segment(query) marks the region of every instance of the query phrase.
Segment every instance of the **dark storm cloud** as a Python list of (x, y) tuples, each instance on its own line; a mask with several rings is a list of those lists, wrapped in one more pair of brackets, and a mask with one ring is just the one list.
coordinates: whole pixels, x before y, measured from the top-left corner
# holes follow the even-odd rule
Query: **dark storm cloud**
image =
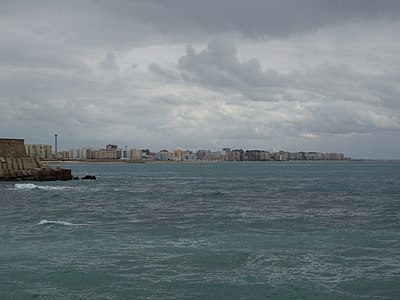
[(250, 0), (246, 1), (238, 0), (205, 0), (201, 1), (195, 0), (171, 0), (169, 1), (118, 1), (114, 2), (104, 1), (97, 1), (94, 9), (104, 6), (112, 15), (130, 17), (134, 20), (135, 18), (165, 34), (172, 34), (201, 31), (213, 34), (236, 31), (251, 37), (264, 36), (275, 36), (292, 34), (334, 24), (339, 24), (356, 18), (367, 19), (385, 17), (392, 17), (397, 18), (400, 12), (400, 1), (392, 0), (375, 1), (369, 0), (340, 0), (336, 1), (324, 0), (303, 0), (299, 1), (289, 0)]
[(173, 19), (161, 19), (161, 23), (167, 28), (178, 29), (180, 23), (190, 27), (196, 27), (211, 33), (215, 31), (223, 32), (230, 31), (237, 31), (249, 36), (278, 36), (305, 31), (332, 24), (338, 24), (356, 18), (373, 18), (385, 16), (397, 17), (400, 11), (400, 3), (396, 1), (367, 1), (357, 0), (353, 1), (341, 0), (337, 1), (319, 0), (305, 0), (301, 1), (285, 0), (277, 0), (267, 1), (263, 0), (237, 1), (226, 0), (220, 1), (211, 1), (171, 1), (159, 1), (164, 4), (163, 10), (167, 11), (167, 15), (176, 17), (174, 22), (168, 22)]
[(150, 40), (163, 36), (179, 39), (198, 34), (207, 34), (211, 35), (234, 32), (239, 32), (249, 37), (280, 36), (285, 36), (334, 24), (340, 24), (354, 19), (397, 18), (400, 13), (400, 2), (393, 0), (374, 1), (368, 0), (339, 0), (335, 1), (325, 0), (250, 0), (246, 1), (238, 0), (171, 0), (167, 1), (131, 0), (122, 0), (112, 1), (99, 0), (95, 1), (3, 1), (0, 5), (0, 15), (13, 18), (20, 18), (23, 23), (39, 34), (59, 37), (61, 31), (64, 39), (85, 44), (89, 43), (100, 44), (111, 47), (115, 47), (115, 42), (124, 43), (118, 46), (134, 44), (142, 40)]

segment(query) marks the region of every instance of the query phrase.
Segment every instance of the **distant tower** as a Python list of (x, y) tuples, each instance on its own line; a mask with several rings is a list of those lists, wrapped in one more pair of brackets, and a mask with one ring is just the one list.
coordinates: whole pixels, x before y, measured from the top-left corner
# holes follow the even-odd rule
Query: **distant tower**
[(54, 152), (55, 150), (55, 155), (57, 155), (58, 149), (58, 143), (57, 145), (58, 139), (58, 134), (54, 134), (55, 138), (55, 145)]

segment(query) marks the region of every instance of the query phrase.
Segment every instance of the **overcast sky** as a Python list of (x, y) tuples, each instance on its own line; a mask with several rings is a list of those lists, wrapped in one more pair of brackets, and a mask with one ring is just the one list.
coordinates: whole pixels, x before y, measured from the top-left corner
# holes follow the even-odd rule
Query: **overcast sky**
[(53, 144), (55, 132), (59, 134), (59, 148), (64, 150), (86, 146), (103, 147), (109, 143), (132, 148), (167, 149), (202, 149), (219, 150), (224, 147), (250, 149), (302, 151), (341, 152), (354, 158), (373, 158), (400, 159), (400, 1), (370, 0), (197, 0), (32, 1), (0, 0), (0, 137), (23, 137), (27, 143)]

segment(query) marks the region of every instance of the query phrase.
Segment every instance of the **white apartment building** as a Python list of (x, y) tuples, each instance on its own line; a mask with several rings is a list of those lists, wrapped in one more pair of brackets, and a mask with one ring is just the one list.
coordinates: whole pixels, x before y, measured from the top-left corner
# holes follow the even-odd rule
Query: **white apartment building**
[(33, 158), (37, 157), (41, 159), (48, 159), (52, 158), (52, 147), (51, 145), (43, 144), (25, 144), (25, 149), (28, 156)]

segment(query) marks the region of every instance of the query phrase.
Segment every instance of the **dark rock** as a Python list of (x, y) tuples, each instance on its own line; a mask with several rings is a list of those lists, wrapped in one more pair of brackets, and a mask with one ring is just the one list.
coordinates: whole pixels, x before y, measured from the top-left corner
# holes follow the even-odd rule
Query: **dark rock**
[(96, 176), (92, 175), (87, 175), (81, 178), (83, 180), (96, 180)]

